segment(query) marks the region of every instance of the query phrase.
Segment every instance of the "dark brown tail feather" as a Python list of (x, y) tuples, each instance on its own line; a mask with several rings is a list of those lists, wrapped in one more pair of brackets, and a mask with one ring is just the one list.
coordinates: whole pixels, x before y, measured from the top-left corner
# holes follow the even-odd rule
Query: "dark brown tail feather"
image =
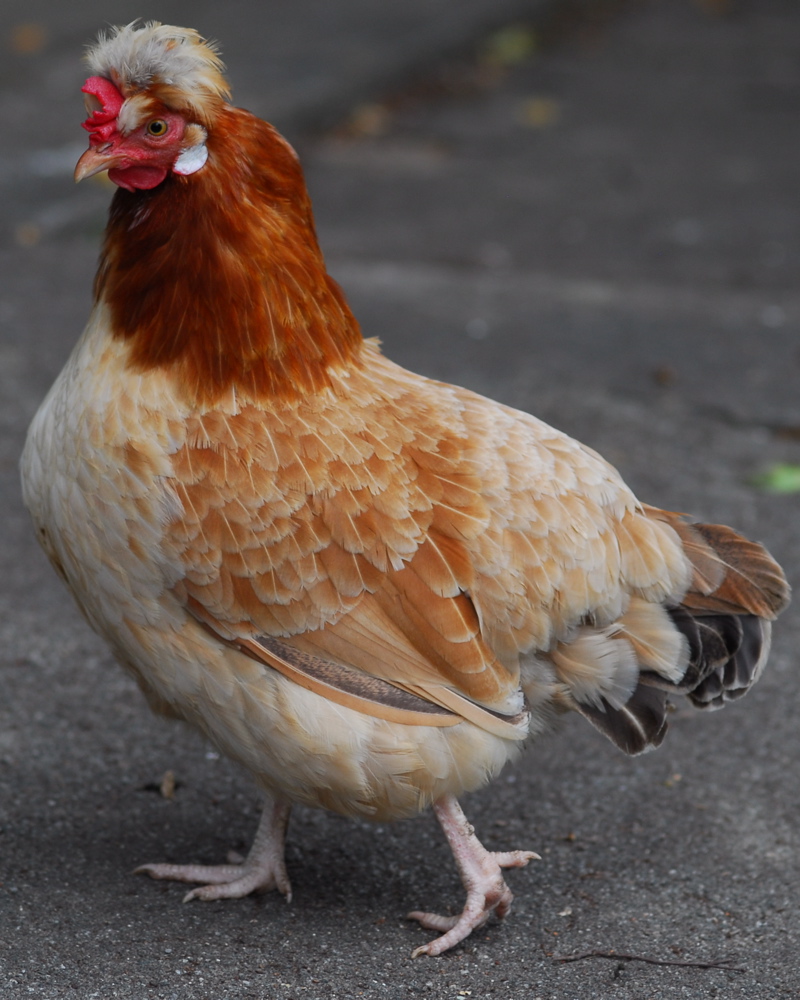
[(790, 589), (781, 568), (764, 548), (722, 525), (690, 524), (679, 515), (646, 507), (647, 515), (668, 522), (677, 532), (694, 569), (691, 585), (681, 604), (668, 610), (673, 622), (686, 639), (689, 651), (687, 670), (676, 684), (653, 672), (643, 671), (633, 695), (622, 709), (577, 705), (578, 710), (621, 749), (632, 755), (661, 744), (667, 729), (667, 693), (685, 693), (697, 708), (717, 708), (744, 695), (762, 674), (770, 648), (771, 622), (789, 603)]
[[(695, 571), (693, 582), (679, 607), (668, 609), (673, 621), (689, 643), (689, 667), (675, 689), (685, 693), (697, 707), (715, 708), (742, 696), (758, 679), (766, 663), (771, 641), (771, 622), (789, 603), (790, 589), (781, 568), (761, 545), (744, 538), (726, 526), (707, 524), (688, 525), (673, 516), (668, 522), (678, 530)], [(642, 676), (643, 683), (654, 683), (653, 676)]]
[(614, 708), (602, 698), (602, 706), (574, 702), (574, 708), (626, 754), (634, 755), (660, 745), (667, 731), (667, 694), (663, 691), (640, 683), (626, 704), (620, 708)]
[(681, 680), (675, 684), (652, 672), (643, 672), (640, 676), (640, 683), (665, 691), (686, 694), (695, 706), (702, 708), (717, 708), (744, 695), (758, 679), (764, 668), (770, 647), (771, 624), (755, 615), (693, 613), (683, 606), (669, 609), (670, 617), (687, 640), (689, 648), (689, 664)]

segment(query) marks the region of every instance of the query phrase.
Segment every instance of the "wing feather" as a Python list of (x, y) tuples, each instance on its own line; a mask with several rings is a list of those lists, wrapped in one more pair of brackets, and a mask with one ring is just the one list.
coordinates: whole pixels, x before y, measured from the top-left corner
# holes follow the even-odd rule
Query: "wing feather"
[(362, 369), (341, 377), (333, 391), (282, 401), (275, 411), (241, 401), (229, 412), (189, 417), (185, 440), (174, 455), (175, 490), (184, 511), (172, 526), (183, 591), (219, 635), (243, 643), (279, 640), (311, 656), (375, 677), (480, 724), (505, 731), (522, 709), (519, 656), (552, 653), (565, 685), (582, 704), (618, 708), (635, 686), (635, 653), (657, 668), (666, 653), (648, 648), (647, 628), (638, 623), (632, 640), (616, 622), (632, 600), (662, 600), (683, 593), (691, 576), (679, 529), (639, 507), (614, 470), (589, 450), (533, 418), (467, 392), (417, 377), (389, 363), (368, 343)]

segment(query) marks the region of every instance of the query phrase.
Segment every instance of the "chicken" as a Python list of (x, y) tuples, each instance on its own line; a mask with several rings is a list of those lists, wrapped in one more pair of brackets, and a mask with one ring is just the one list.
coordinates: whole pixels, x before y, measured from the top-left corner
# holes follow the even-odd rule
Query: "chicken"
[(682, 693), (699, 707), (716, 707), (745, 693), (763, 672), (773, 619), (789, 600), (785, 576), (764, 549), (725, 527), (696, 523), (638, 502), (613, 468), (591, 450), (534, 418), (470, 392), (407, 372), (382, 356), (376, 341), (363, 339), (341, 290), (326, 272), (297, 155), (270, 125), (231, 105), (217, 50), (195, 31), (153, 23), (116, 28), (88, 51), (88, 147), (75, 168), (77, 181), (106, 169), (116, 186), (95, 287), (95, 303), (87, 328), (31, 425), (22, 462), (24, 495), (42, 545), (88, 621), (135, 679), (154, 711), (189, 722), (253, 776), (268, 798), (253, 846), (244, 863), (215, 866), (150, 864), (139, 869), (155, 878), (200, 883), (186, 898), (221, 899), (273, 888), (290, 897), (283, 847), (292, 802), (380, 821), (411, 816), (432, 805), (460, 871), (468, 898), (460, 915), (409, 914), (439, 935), (413, 953), (439, 955), (512, 904), (502, 869), (523, 866), (537, 856), (529, 851), (489, 852), (481, 845), (458, 804), (460, 794), (484, 785), (563, 713), (576, 711), (629, 755), (657, 746), (665, 736), (668, 695)]

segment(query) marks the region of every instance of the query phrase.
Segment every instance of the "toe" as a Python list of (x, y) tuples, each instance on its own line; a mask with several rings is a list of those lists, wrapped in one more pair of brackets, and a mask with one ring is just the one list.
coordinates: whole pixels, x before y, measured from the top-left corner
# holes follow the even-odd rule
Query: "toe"
[(167, 880), (185, 882), (220, 884), (230, 883), (238, 879), (242, 873), (242, 867), (237, 865), (221, 865), (217, 866), (197, 865), (146, 864), (136, 868), (132, 874), (145, 874), (156, 880)]
[(458, 921), (460, 917), (454, 916), (448, 917), (433, 913), (421, 911), (413, 911), (407, 914), (407, 919), (417, 921), (420, 925), (426, 929), (440, 931), (447, 931), (453, 927)]
[(470, 891), (464, 909), (458, 917), (447, 917), (418, 910), (408, 914), (408, 918), (416, 920), (427, 929), (445, 932), (440, 937), (419, 947), (412, 952), (412, 957), (417, 957), (424, 954), (436, 956), (458, 944), (486, 922), (493, 911), (499, 917), (504, 917), (510, 911), (513, 895), (502, 879), (498, 879), (487, 891)]
[(501, 868), (510, 868), (525, 867), (532, 860), (541, 860), (541, 856), (534, 852), (530, 851), (517, 850), (509, 852), (493, 852), (491, 856)]
[(189, 891), (183, 898), (184, 903), (197, 899), (204, 901), (212, 901), (222, 899), (231, 899), (242, 898), (259, 889), (264, 891), (274, 886), (265, 886), (252, 877), (246, 877), (225, 883), (207, 884)]

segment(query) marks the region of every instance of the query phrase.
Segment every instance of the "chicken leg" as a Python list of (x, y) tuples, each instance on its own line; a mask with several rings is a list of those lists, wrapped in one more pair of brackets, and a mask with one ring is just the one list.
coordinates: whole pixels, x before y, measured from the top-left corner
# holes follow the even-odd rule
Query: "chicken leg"
[(184, 903), (196, 898), (208, 901), (226, 898), (241, 898), (257, 890), (266, 892), (275, 888), (291, 901), (291, 886), (286, 870), (284, 855), (284, 844), (291, 806), (283, 801), (268, 802), (264, 807), (254, 840), (246, 859), (241, 863), (210, 866), (201, 865), (146, 864), (136, 868), (134, 874), (146, 874), (155, 879), (206, 883), (185, 894)]
[(475, 929), (483, 925), (493, 911), (502, 918), (509, 912), (513, 896), (500, 873), (502, 868), (523, 867), (531, 860), (540, 858), (532, 851), (490, 852), (481, 845), (454, 795), (445, 795), (432, 806), (450, 846), (464, 886), (467, 891), (467, 901), (460, 916), (447, 917), (432, 913), (415, 911), (408, 914), (408, 918), (416, 920), (426, 928), (447, 933), (412, 951), (412, 959), (424, 954), (437, 956), (463, 940)]

